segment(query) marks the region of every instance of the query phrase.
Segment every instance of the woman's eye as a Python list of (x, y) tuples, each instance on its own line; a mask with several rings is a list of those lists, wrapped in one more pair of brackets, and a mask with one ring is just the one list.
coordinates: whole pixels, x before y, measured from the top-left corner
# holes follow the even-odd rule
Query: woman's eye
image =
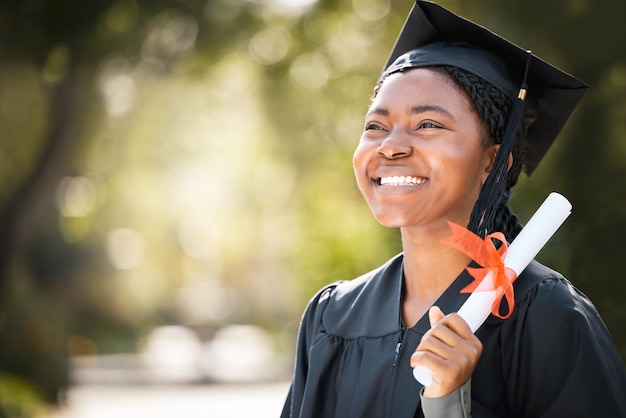
[(380, 130), (384, 129), (379, 125), (375, 123), (371, 122), (370, 123), (366, 123), (365, 128), (365, 130)]
[(424, 122), (423, 122), (417, 127), (423, 129), (437, 128), (441, 128), (442, 126), (434, 122), (430, 121), (426, 121)]

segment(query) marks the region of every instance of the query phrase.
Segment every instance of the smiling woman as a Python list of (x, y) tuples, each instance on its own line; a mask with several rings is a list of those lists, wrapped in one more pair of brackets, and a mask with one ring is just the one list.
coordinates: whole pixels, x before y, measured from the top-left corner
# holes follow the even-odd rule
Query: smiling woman
[[(401, 33), (375, 91), (353, 159), (357, 185), (377, 220), (383, 225), (401, 229), (403, 252), (377, 269), (351, 281), (336, 282), (322, 289), (310, 302), (301, 322), (294, 377), (281, 417), (317, 418), (340, 417), (509, 417), (626, 416), (626, 373), (607, 329), (591, 301), (560, 274), (534, 261), (514, 280), (515, 306), (503, 300), (498, 307), (514, 311), (509, 317), (491, 316), (475, 334), (456, 312), (469, 295), (461, 292), (473, 281), (467, 269), (477, 264), (466, 255), (441, 241), (451, 235), (448, 221), (462, 225), (481, 238), (500, 231), (511, 242), (522, 228), (507, 204), (521, 171), (531, 174), (558, 134), (586, 89), (585, 84), (480, 26), (459, 17), (433, 3), (417, 0)], [(412, 367), (426, 367), (433, 372), (433, 383), (425, 387), (413, 379)]]

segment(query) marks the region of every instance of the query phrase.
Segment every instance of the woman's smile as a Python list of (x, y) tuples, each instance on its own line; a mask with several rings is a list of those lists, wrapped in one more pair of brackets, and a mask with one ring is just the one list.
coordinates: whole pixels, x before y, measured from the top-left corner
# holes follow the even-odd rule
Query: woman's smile
[(418, 186), (427, 182), (428, 180), (427, 178), (414, 176), (386, 176), (378, 179), (377, 183), (382, 186)]

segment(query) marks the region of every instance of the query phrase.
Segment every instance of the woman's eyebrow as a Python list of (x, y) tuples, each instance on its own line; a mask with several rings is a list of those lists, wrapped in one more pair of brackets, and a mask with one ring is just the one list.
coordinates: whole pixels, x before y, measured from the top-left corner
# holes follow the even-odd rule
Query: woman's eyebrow
[(434, 105), (421, 105), (419, 106), (415, 106), (410, 108), (410, 114), (418, 114), (426, 112), (435, 112), (443, 114), (453, 119), (453, 115), (446, 109), (440, 106)]
[(378, 107), (371, 109), (367, 112), (367, 115), (375, 114), (383, 116), (387, 116), (389, 115), (389, 111), (386, 109)]
[[(420, 105), (418, 106), (414, 106), (410, 108), (409, 113), (413, 115), (428, 112), (434, 112), (443, 114), (453, 119), (453, 115), (446, 109), (440, 106), (434, 105)], [(388, 116), (389, 112), (386, 108), (377, 107), (376, 108), (370, 109), (367, 113), (367, 115), (375, 114), (383, 116)]]
[[(451, 118), (454, 118), (452, 114), (446, 109), (440, 106), (436, 105), (421, 105), (417, 106), (410, 107), (409, 113), (412, 115), (428, 112), (434, 112), (439, 113)], [(368, 116), (374, 114), (384, 116), (388, 116), (389, 112), (386, 108), (377, 107), (376, 108), (370, 109), (367, 113)]]

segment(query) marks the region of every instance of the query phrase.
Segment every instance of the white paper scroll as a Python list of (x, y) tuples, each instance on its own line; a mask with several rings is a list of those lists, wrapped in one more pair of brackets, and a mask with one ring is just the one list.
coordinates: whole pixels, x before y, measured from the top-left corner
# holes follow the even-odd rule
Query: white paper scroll
[[(572, 207), (569, 201), (561, 195), (553, 192), (549, 195), (508, 248), (507, 254), (504, 261), (505, 266), (514, 270), (517, 277), (525, 269), (570, 214)], [(477, 331), (491, 313), (493, 303), (496, 297), (496, 292), (493, 288), (493, 278), (490, 272), (482, 281), (457, 312), (468, 324), (473, 332)], [(433, 380), (432, 373), (427, 367), (419, 366), (413, 369), (414, 377), (425, 386), (430, 386)]]

